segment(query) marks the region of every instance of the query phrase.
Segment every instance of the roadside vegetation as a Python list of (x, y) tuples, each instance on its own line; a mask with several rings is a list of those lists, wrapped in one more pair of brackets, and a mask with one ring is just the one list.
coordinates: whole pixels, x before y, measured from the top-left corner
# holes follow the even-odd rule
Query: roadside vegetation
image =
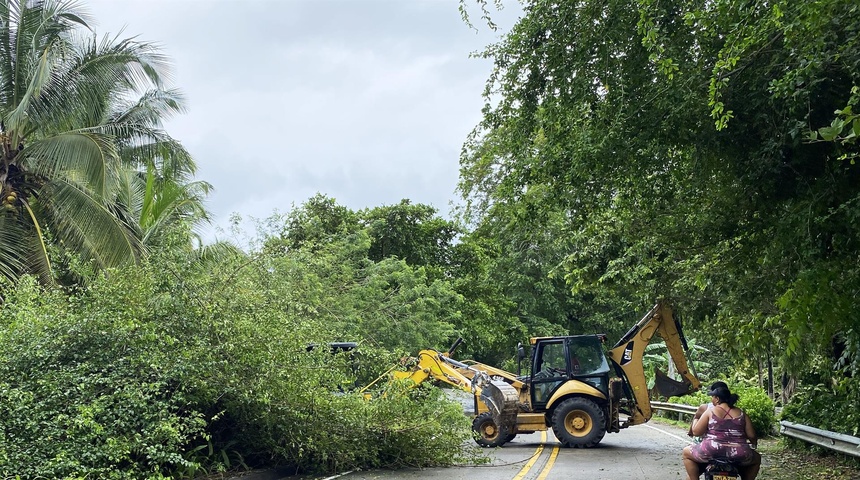
[[(322, 344), (354, 335), (353, 327), (364, 328), (365, 338), (387, 334), (382, 324), (375, 331), (371, 324), (388, 309), (404, 311), (390, 319), (416, 325), (408, 298), (371, 307), (352, 303), (365, 295), (328, 297), (334, 287), (324, 284), (312, 268), (274, 258), (252, 262), (241, 256), (220, 261), (217, 267), (156, 255), (135, 267), (114, 270), (73, 294), (45, 289), (27, 278), (8, 291), (0, 313), (3, 329), (0, 338), (0, 467), (1, 477), (42, 478), (182, 478), (232, 469), (270, 465), (291, 467), (296, 471), (341, 471), (354, 468), (419, 467), (461, 461), (470, 454), (460, 447), (470, 438), (469, 422), (460, 405), (443, 399), (439, 389), (426, 388), (369, 400), (349, 392), (357, 380), (354, 368), (364, 377), (378, 374), (398, 360), (391, 352), (364, 340), (359, 362), (318, 347), (308, 352), (309, 343)], [(411, 282), (416, 274), (401, 266), (388, 271), (353, 272), (347, 285), (344, 277), (332, 275), (327, 278), (341, 289), (363, 290), (363, 283)], [(424, 295), (427, 303), (445, 299)]]
[[(322, 193), (259, 223), (257, 232), (235, 232), (244, 250), (226, 242), (203, 246), (194, 231), (209, 217), (203, 204), (210, 185), (194, 179), (195, 161), (161, 126), (162, 119), (183, 110), (182, 95), (169, 84), (169, 62), (151, 43), (93, 36), (87, 18), (70, 2), (1, 0), (0, 5), (0, 330), (0, 478), (193, 478), (237, 469), (278, 466), (297, 472), (332, 472), (360, 468), (419, 467), (481, 461), (480, 451), (469, 448), (469, 420), (433, 386), (390, 385), (388, 394), (367, 399), (355, 391), (421, 348), (446, 349), (458, 336), (466, 339), (456, 355), (515, 371), (514, 348), (530, 336), (601, 332), (618, 339), (659, 298), (670, 300), (685, 327), (696, 372), (703, 381), (724, 380), (741, 394), (759, 429), (770, 429), (774, 404), (783, 407), (781, 418), (855, 436), (860, 434), (860, 299), (860, 221), (859, 117), (860, 87), (860, 6), (851, 0), (740, 2), (734, 0), (558, 2), (523, 0), (524, 16), (509, 33), (483, 53), (496, 67), (489, 81), (484, 119), (464, 143), (460, 188), (464, 203), (453, 218), (410, 200), (354, 211)], [(805, 445), (765, 445), (773, 459), (761, 479), (801, 471), (813, 478), (853, 478), (852, 463), (814, 463)], [(356, 341), (359, 350), (336, 355), (320, 345)], [(649, 366), (665, 368), (665, 354), (649, 350)], [(492, 6), (478, 0), (462, 4), (464, 13)]]

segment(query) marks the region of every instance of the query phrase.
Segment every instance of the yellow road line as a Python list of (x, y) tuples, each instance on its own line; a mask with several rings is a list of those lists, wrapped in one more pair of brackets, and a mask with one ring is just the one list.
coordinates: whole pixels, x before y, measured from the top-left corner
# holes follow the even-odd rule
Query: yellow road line
[(556, 459), (559, 452), (560, 445), (557, 442), (553, 447), (552, 452), (548, 461), (539, 475), (537, 480), (545, 480), (547, 477), (551, 469), (554, 464)]
[(541, 431), (541, 445), (537, 449), (533, 456), (514, 478), (513, 480), (522, 480), (536, 462), (540, 456), (543, 450), (543, 444), (546, 440), (546, 431)]

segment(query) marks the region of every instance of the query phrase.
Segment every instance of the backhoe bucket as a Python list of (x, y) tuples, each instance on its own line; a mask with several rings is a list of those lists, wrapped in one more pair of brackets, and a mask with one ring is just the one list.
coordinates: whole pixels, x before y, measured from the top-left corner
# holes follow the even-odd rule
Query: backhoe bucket
[(501, 380), (492, 380), (482, 384), (480, 398), (488, 407), (493, 417), (494, 422), (500, 427), (505, 428), (508, 432), (516, 425), (518, 394), (517, 390), (511, 385)]
[(685, 379), (685, 381), (676, 381), (661, 371), (657, 368), (655, 368), (655, 386), (659, 394), (665, 397), (682, 396), (693, 392), (691, 383)]

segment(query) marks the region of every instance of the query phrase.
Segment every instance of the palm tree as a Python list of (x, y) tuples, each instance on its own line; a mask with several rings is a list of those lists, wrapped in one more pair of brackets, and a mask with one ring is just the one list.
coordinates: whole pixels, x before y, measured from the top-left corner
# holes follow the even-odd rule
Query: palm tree
[(204, 208), (204, 200), (212, 188), (209, 183), (201, 181), (180, 182), (171, 176), (164, 176), (157, 171), (157, 167), (149, 164), (144, 172), (131, 172), (126, 176), (127, 186), (123, 190), (124, 196), (121, 201), (129, 207), (139, 228), (141, 242), (146, 247), (158, 246), (168, 232), (179, 226), (186, 225), (191, 228), (191, 237), (195, 240), (197, 245), (202, 246), (203, 242), (199, 232), (195, 231), (195, 227), (210, 220), (208, 212)]
[[(175, 212), (199, 212), (207, 186), (185, 185), (195, 170), (194, 162), (181, 145), (162, 130), (161, 121), (168, 116), (182, 111), (182, 98), (177, 92), (164, 89), (169, 64), (153, 45), (131, 39), (99, 38), (89, 30), (87, 17), (72, 0), (0, 0), (0, 142), (2, 146), (0, 177), (0, 276), (13, 280), (26, 273), (37, 275), (46, 284), (53, 280), (48, 246), (53, 242), (100, 269), (129, 264), (145, 253), (144, 235), (148, 225), (144, 220), (141, 181), (130, 181), (136, 176), (153, 187), (172, 185), (190, 190), (184, 200), (200, 202)], [(150, 200), (158, 197), (155, 191), (149, 191)]]

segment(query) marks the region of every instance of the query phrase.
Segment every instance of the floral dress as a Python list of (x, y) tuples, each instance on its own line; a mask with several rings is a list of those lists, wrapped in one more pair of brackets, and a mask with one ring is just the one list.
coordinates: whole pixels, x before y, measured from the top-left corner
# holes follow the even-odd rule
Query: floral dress
[(692, 456), (697, 463), (706, 463), (715, 458), (724, 459), (740, 465), (746, 465), (752, 462), (754, 455), (753, 450), (747, 441), (745, 430), (746, 421), (744, 412), (736, 418), (730, 417), (727, 411), (722, 419), (713, 414), (719, 409), (715, 408), (708, 422), (708, 429), (700, 444), (692, 446), (691, 451)]

